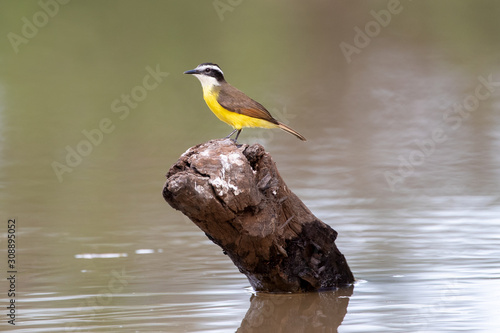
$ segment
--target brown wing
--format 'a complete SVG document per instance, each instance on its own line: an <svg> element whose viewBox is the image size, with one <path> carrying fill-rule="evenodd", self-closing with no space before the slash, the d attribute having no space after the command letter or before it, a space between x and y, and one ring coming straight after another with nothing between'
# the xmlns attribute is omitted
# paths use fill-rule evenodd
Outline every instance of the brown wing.
<svg viewBox="0 0 500 333"><path fill-rule="evenodd" d="M239 90L230 85L226 82L224 82L219 93L217 100L224 108L230 111L249 116L255 118L266 120L277 125L278 121L272 117L270 113L266 109L266 108L259 103L255 101Z"/></svg>

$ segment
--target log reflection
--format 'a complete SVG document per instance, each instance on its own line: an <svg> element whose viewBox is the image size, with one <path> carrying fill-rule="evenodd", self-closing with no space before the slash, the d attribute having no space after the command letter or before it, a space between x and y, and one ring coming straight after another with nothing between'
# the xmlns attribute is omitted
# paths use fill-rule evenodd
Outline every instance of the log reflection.
<svg viewBox="0 0 500 333"><path fill-rule="evenodd" d="M336 332L346 315L349 298L353 292L353 286L332 291L316 293L286 294L277 294L261 293L252 296L250 300L251 304L249 309L246 314L237 333L265 332Z"/></svg>

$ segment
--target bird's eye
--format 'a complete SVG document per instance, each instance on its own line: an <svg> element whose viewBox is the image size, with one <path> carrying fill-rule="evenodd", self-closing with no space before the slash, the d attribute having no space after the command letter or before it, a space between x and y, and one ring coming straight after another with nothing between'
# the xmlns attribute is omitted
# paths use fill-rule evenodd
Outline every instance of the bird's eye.
<svg viewBox="0 0 500 333"><path fill-rule="evenodd" d="M206 73L210 73L211 69L210 68L206 68L205 71Z"/></svg>

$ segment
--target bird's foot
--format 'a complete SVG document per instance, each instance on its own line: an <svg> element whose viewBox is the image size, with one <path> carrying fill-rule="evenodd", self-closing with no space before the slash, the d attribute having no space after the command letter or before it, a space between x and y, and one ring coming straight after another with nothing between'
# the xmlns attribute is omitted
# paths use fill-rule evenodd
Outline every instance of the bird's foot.
<svg viewBox="0 0 500 333"><path fill-rule="evenodd" d="M235 132L237 132L236 136L234 139L230 139L235 143L237 147L239 147L242 145L238 145L237 141L238 137L241 132L241 129L234 129L229 135L225 137L225 139L229 139Z"/></svg>

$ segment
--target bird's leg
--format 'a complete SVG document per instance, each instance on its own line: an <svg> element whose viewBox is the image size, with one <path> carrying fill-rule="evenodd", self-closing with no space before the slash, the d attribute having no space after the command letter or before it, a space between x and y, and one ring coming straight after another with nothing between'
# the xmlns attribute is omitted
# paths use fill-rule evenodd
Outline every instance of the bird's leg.
<svg viewBox="0 0 500 333"><path fill-rule="evenodd" d="M229 135L225 137L227 139L231 137L236 131L237 133L235 139L233 140L236 144L237 142L238 137L242 130L243 129L234 129Z"/></svg>
<svg viewBox="0 0 500 333"><path fill-rule="evenodd" d="M239 131L236 129L234 129L229 135L224 138L227 139L231 137L236 131Z"/></svg>
<svg viewBox="0 0 500 333"><path fill-rule="evenodd" d="M237 143L237 141L238 137L242 130L243 129L239 129L234 140L235 143Z"/></svg>

